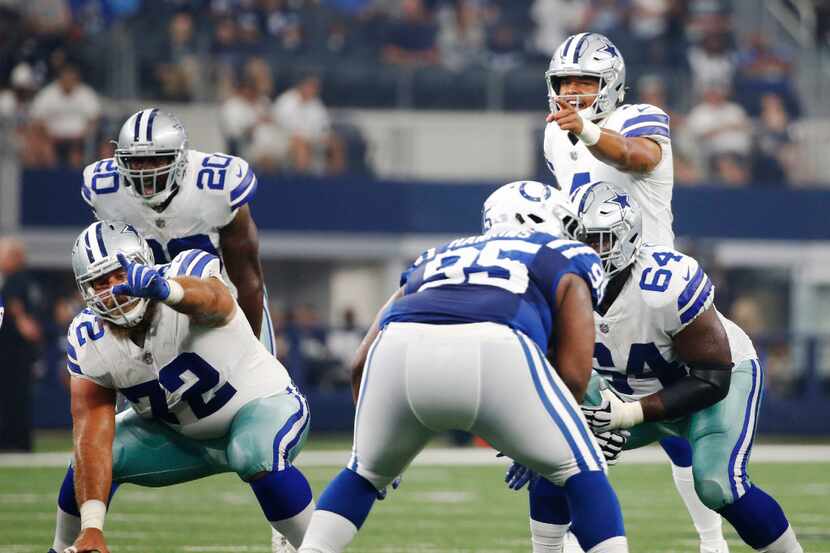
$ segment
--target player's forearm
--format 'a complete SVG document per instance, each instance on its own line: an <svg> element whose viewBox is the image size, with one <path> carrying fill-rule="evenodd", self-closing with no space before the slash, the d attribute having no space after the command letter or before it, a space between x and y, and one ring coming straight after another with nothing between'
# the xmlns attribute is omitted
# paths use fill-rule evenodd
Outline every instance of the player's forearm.
<svg viewBox="0 0 830 553"><path fill-rule="evenodd" d="M245 289L238 288L238 296L237 300L251 327L255 335L259 336L263 322L264 288L260 279L259 285L246 286Z"/></svg>
<svg viewBox="0 0 830 553"><path fill-rule="evenodd" d="M106 503L110 491L112 474L112 446L114 435L114 406L101 406L84 415L79 416L73 412L74 422L74 462L76 498L79 507L87 501L96 500Z"/></svg>
<svg viewBox="0 0 830 553"><path fill-rule="evenodd" d="M594 156L601 161L623 172L646 172L654 168L656 164L650 152L645 151L639 141L625 137L618 133L607 129L602 129L599 141L588 148Z"/></svg>
<svg viewBox="0 0 830 553"><path fill-rule="evenodd" d="M172 304L168 303L174 310L189 316L201 324L212 326L219 326L229 320L235 307L233 299L224 284L213 278L203 279L184 276L170 279L171 283L175 282L182 287L183 295L179 301Z"/></svg>
<svg viewBox="0 0 830 553"><path fill-rule="evenodd" d="M656 393L640 399L644 422L653 422L684 417L709 407L724 399L729 391L731 379L731 364L722 366L702 367L691 368L690 374Z"/></svg>

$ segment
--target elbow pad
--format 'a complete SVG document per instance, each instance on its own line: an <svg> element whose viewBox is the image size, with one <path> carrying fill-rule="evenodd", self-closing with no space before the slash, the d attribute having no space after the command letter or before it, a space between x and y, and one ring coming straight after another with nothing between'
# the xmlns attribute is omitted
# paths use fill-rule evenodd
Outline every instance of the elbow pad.
<svg viewBox="0 0 830 553"><path fill-rule="evenodd" d="M659 392L665 411L665 418L670 419L686 416L715 404L725 398L730 388L732 363L726 364L697 364L689 365L689 374L668 387Z"/></svg>

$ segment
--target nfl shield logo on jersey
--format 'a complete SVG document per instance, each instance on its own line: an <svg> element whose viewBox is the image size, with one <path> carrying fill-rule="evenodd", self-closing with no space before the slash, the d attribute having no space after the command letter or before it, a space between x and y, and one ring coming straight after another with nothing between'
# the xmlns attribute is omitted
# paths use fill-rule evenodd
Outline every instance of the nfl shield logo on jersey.
<svg viewBox="0 0 830 553"><path fill-rule="evenodd" d="M599 326L600 331L604 334L608 333L610 329L609 325L605 322L601 322Z"/></svg>

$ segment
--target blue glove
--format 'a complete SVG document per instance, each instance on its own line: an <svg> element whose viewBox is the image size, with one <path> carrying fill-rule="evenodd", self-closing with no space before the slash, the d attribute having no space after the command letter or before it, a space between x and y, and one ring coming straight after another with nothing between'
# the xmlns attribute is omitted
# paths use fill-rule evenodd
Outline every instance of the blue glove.
<svg viewBox="0 0 830 553"><path fill-rule="evenodd" d="M377 491L377 500L384 500L388 494L387 487L385 487ZM394 491L400 486L402 478L403 477L399 476L392 481L391 485Z"/></svg>
<svg viewBox="0 0 830 553"><path fill-rule="evenodd" d="M112 292L115 295L123 295L161 300L163 301L168 298L170 294L170 286L166 279L156 270L153 267L141 264L127 259L123 254L119 253L117 256L119 262L125 270L127 275L127 282L113 287Z"/></svg>
<svg viewBox="0 0 830 553"><path fill-rule="evenodd" d="M540 476L534 471L517 462L514 461L508 469L505 477L505 481L510 489L517 491L524 487L527 484L530 491Z"/></svg>

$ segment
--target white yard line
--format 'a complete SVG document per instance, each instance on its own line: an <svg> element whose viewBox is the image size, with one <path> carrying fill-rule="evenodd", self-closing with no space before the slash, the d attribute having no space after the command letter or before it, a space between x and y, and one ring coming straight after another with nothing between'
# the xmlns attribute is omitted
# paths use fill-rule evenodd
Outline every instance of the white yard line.
<svg viewBox="0 0 830 553"><path fill-rule="evenodd" d="M417 457L413 464L419 466L484 466L504 464L508 462L505 458L496 458L493 450L485 448L428 448ZM777 463L830 462L830 445L755 445L752 450L751 461L757 463ZM0 467L15 468L60 467L67 466L71 456L71 452L56 452L54 453L10 454L0 454ZM301 453L297 459L297 465L301 467L323 467L344 465L348 460L350 452L346 450L314 450ZM660 464L668 462L665 454L658 446L650 446L623 453L619 464Z"/></svg>

